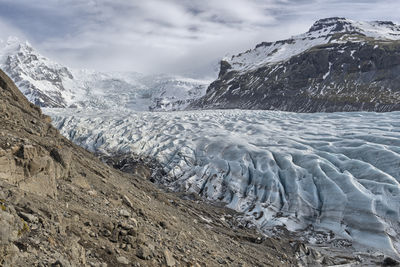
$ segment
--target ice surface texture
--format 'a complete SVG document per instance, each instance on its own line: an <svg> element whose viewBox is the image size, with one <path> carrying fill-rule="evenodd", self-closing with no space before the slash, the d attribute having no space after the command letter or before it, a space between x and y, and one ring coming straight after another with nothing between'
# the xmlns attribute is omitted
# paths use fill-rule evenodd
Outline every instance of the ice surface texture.
<svg viewBox="0 0 400 267"><path fill-rule="evenodd" d="M55 125L71 140L91 150L107 152L133 152L157 158L165 167L169 177L162 181L171 188L198 193L210 200L223 201L231 208L248 214L260 228L265 230L277 225L284 225L291 230L300 230L312 224L316 230L332 231L339 237L349 239L355 243L387 252L399 253L400 167L400 113L329 113L301 114L266 111L242 111L238 110L154 113L129 112L116 114L56 111L46 110L53 117Z"/></svg>

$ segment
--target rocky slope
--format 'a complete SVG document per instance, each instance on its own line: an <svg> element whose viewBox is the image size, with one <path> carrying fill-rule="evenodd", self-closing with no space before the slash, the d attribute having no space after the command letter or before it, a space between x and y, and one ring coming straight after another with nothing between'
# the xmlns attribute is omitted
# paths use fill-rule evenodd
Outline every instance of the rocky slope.
<svg viewBox="0 0 400 267"><path fill-rule="evenodd" d="M167 75L154 75L148 76L138 73L108 73L86 70L72 69L50 60L39 53L27 42L22 42L16 38L11 37L6 41L0 41L0 66L12 79L31 102L42 107L80 107L105 109L116 108L126 108L136 110L173 110L185 108L191 101L204 95L209 82L207 81Z"/></svg>
<svg viewBox="0 0 400 267"><path fill-rule="evenodd" d="M65 139L51 126L49 117L42 114L40 108L28 102L6 75L0 70L0 266L215 266L220 265L243 266L287 266L310 262L334 262L330 258L314 252L299 242L267 238L252 230L240 229L235 221L233 212L226 209L206 206L190 200L183 200L175 195L161 192L145 179L152 173L145 165L136 164L133 175L123 174L101 163L96 157Z"/></svg>
<svg viewBox="0 0 400 267"><path fill-rule="evenodd" d="M307 33L292 37L291 39L269 43L258 44L254 49L245 52L222 60L218 79L210 85L205 96L193 103L189 108L231 108L279 110L299 112L366 111L387 111L400 110L400 26L392 23L379 21L371 22L358 22L342 18L330 18L317 21Z"/></svg>
<svg viewBox="0 0 400 267"><path fill-rule="evenodd" d="M111 112L64 110L46 110L61 133L72 141L90 150L116 159L112 164L117 168L129 172L134 162L133 153L155 160L154 166L160 170L160 174L150 179L174 191L195 193L209 201L216 201L244 214L243 218L246 225L254 225L269 235L279 233L284 229L315 247L341 250L355 254L373 250L374 255L385 254L400 259L400 210L398 204L400 200L400 154L400 137L399 112L385 113L316 113L310 114L268 111L236 110L219 110L158 113L152 112Z"/></svg>

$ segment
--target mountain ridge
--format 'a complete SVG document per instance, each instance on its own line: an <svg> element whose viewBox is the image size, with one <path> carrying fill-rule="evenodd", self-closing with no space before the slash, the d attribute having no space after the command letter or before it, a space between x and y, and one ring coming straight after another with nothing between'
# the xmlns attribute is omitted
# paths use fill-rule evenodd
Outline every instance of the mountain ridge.
<svg viewBox="0 0 400 267"><path fill-rule="evenodd" d="M0 48L0 66L13 80L29 100L33 103L43 107L61 108L68 107L81 107L107 109L119 107L136 110L156 110L160 111L182 109L188 105L192 100L204 94L209 81L163 74L155 75L148 75L132 72L100 72L92 70L78 69L72 69L50 60L39 53L27 42L22 42L17 38L11 37L1 43Z"/></svg>
<svg viewBox="0 0 400 267"><path fill-rule="evenodd" d="M400 27L391 22L357 22L341 18L330 18L317 21L308 32L289 39L270 43L260 43L255 48L234 56L222 60L218 79L209 86L205 95L190 105L189 109L235 108L252 109L266 109L300 112L365 111L388 111L400 109L399 102L400 91L398 74L400 70Z"/></svg>

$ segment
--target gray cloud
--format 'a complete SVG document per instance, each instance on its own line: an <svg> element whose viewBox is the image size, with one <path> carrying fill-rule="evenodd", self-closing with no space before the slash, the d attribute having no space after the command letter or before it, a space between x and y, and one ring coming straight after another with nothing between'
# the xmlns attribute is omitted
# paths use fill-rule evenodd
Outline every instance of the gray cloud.
<svg viewBox="0 0 400 267"><path fill-rule="evenodd" d="M164 72L168 73L209 75L213 73L214 64L227 53L236 53L250 48L259 42L286 38L307 30L314 21L320 18L334 16L342 16L358 20L397 20L397 12L400 8L400 1L394 0L373 1L365 0L348 1L342 0L207 0L200 1L186 0L57 0L53 1L43 0L1 0L0 5L0 25L3 38L11 33L27 38L43 53L67 65L105 70L138 71L148 73Z"/></svg>

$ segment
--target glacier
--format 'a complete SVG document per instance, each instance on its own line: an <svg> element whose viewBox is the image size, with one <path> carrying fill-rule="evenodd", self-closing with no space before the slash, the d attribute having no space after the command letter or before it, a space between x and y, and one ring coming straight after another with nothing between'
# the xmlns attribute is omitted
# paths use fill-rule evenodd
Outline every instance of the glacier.
<svg viewBox="0 0 400 267"><path fill-rule="evenodd" d="M400 112L386 113L326 113L300 114L285 112L232 110L176 112L148 112L65 109L44 109L61 133L76 143L90 150L107 154L120 153L133 153L157 159L168 175L161 183L176 191L195 192L210 201L223 202L228 207L244 213L245 217L266 233L274 227L283 227L294 232L305 233L309 228L329 234L324 244L331 244L339 240L348 240L356 249L365 248L399 257L400 209Z"/></svg>
<svg viewBox="0 0 400 267"><path fill-rule="evenodd" d="M69 68L42 55L28 42L23 42L15 37L10 37L5 41L0 39L0 68L9 75L29 101L39 106L56 108L73 107L107 109L117 106L129 109L146 111L151 110L165 111L174 110L181 110L187 107L191 102L205 94L210 80L206 79L197 79L175 75L159 74L147 75L134 72L101 72L93 70Z"/></svg>

